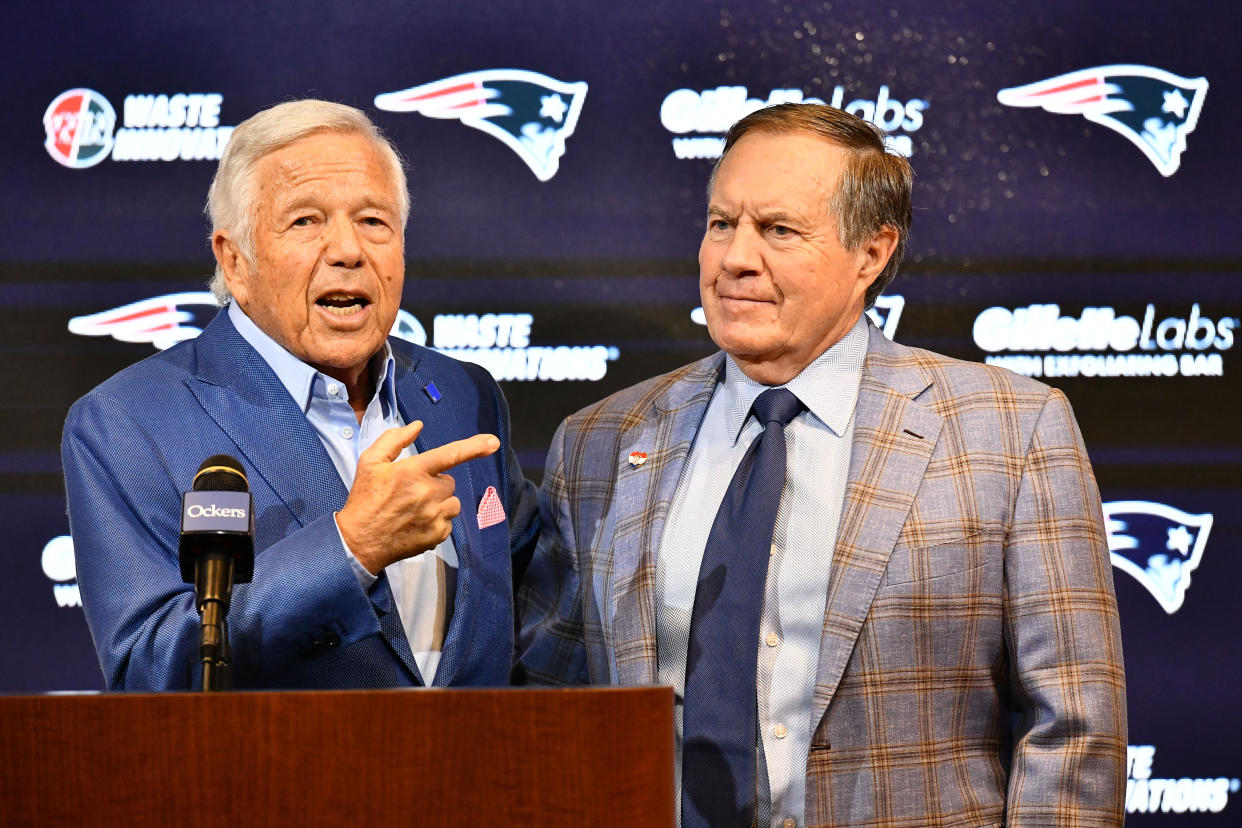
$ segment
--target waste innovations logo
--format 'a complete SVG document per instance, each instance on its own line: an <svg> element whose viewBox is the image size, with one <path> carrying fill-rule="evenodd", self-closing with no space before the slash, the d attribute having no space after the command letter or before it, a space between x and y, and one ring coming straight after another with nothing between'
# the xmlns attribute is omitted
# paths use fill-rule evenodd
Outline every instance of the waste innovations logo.
<svg viewBox="0 0 1242 828"><path fill-rule="evenodd" d="M1191 514L1165 504L1147 501L1116 501L1103 504L1110 557L1113 565L1135 578L1157 601L1168 614L1173 614L1183 605L1193 572L1200 565L1213 523L1213 514Z"/></svg>
<svg viewBox="0 0 1242 828"><path fill-rule="evenodd" d="M1113 306L1085 307L1077 315L1063 314L1060 305L1048 303L1015 308L990 307L977 316L973 326L973 338L978 347L989 354L984 361L1031 377L1223 377L1225 353L1233 347L1240 322L1237 317L1212 318L1204 315L1196 302L1183 312L1169 313L1148 302L1136 315L1122 315Z"/></svg>
<svg viewBox="0 0 1242 828"><path fill-rule="evenodd" d="M55 161L73 169L93 167L111 154L113 161L218 161L233 132L233 126L220 126L220 106L225 97L217 92L178 92L171 95L126 95L122 112L125 119L115 135L116 114L107 98L92 89L71 89L56 96L43 115L43 129L48 134L44 146Z"/></svg>
<svg viewBox="0 0 1242 828"><path fill-rule="evenodd" d="M46 135L45 146L52 158L62 165L76 169L91 167L101 162L112 149L116 116L110 102L99 93L90 89L81 88L65 91L55 98L45 112L43 120Z"/></svg>
<svg viewBox="0 0 1242 828"><path fill-rule="evenodd" d="M495 69L467 73L394 92L379 94L373 101L378 109L397 112L416 112L430 118L458 120L499 140L516 153L540 181L547 182L558 172L560 159L566 151L566 141L575 130L588 88L585 82L567 83L532 71L512 69Z"/></svg>
<svg viewBox="0 0 1242 828"><path fill-rule="evenodd" d="M81 606L81 598L76 576L76 566L73 543L69 534L52 538L43 548L41 558L41 566L45 575L53 582L53 594L58 606L67 608Z"/></svg>
<svg viewBox="0 0 1242 828"><path fill-rule="evenodd" d="M791 88L772 89L765 99L749 98L746 86L722 86L709 90L678 89L665 96L660 108L660 120L665 129L677 136L699 133L697 137L674 137L671 144L678 159L718 159L723 151L724 135L735 122L758 109L784 103L826 103L822 98L804 98L801 89ZM861 97L845 102L845 87L836 85L829 103L874 124L890 134L885 141L890 151L909 157L915 152L911 135L923 126L925 112L929 105L926 99L912 98L902 101L893 97L887 85L881 85L874 98Z"/></svg>
<svg viewBox="0 0 1242 828"><path fill-rule="evenodd" d="M442 353L460 360L479 364L489 371L497 381L599 381L605 377L609 362L619 359L620 349L614 345L580 345L534 346L530 345L534 316L526 313L487 313L483 314L439 314L434 317L432 347Z"/></svg>
<svg viewBox="0 0 1242 828"><path fill-rule="evenodd" d="M999 103L1014 107L1039 107L1056 114L1076 114L1121 134L1142 152L1164 176L1172 176L1179 168L1187 137L1195 129L1208 87L1206 78L1185 78L1155 67L1139 65L1106 65L1071 72L1029 84L1000 90L997 94Z"/></svg>
<svg viewBox="0 0 1242 828"><path fill-rule="evenodd" d="M1219 777L1213 778L1153 778L1156 745L1129 745L1127 751L1127 782L1125 803L1127 813L1220 813L1227 807L1231 795L1238 793L1242 785L1238 778Z"/></svg>
<svg viewBox="0 0 1242 828"><path fill-rule="evenodd" d="M897 295L887 295L878 297L873 307L865 312L876 326L888 339L893 339L897 329L905 303L904 297ZM692 321L700 325L706 325L705 310L700 306L691 311L690 316Z"/></svg>
<svg viewBox="0 0 1242 828"><path fill-rule="evenodd" d="M605 377L609 363L621 357L616 345L531 345L531 337L535 316L527 313L485 313L481 314L438 314L433 319L431 348L454 358L484 366L497 381L599 381ZM68 331L82 336L108 336L126 343L148 343L161 350L198 335L219 309L211 292L170 293L69 320ZM427 330L412 313L400 309L390 334L422 346L428 346Z"/></svg>

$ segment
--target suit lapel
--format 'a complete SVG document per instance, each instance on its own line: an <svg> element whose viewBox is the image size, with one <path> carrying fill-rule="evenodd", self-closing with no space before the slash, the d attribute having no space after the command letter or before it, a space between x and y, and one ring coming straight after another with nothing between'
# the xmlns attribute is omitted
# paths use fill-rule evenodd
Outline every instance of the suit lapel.
<svg viewBox="0 0 1242 828"><path fill-rule="evenodd" d="M225 311L221 311L199 338L199 363L194 377L186 382L206 412L234 442L250 466L293 514L300 527L344 506L348 491L314 428L265 360L237 332ZM369 596L381 623L381 636L411 674L422 680L402 628L395 611L385 575Z"/></svg>
<svg viewBox="0 0 1242 828"><path fill-rule="evenodd" d="M639 424L621 434L615 460L616 488L611 519L604 523L612 529L611 641L606 641L616 660L614 668L619 685L650 684L656 680L656 558L675 490L723 364L723 355L719 354L694 364L674 377L653 400L650 409ZM646 453L646 461L636 465L629 462L632 451Z"/></svg>
<svg viewBox="0 0 1242 828"><path fill-rule="evenodd" d="M811 721L817 725L837 689L937 441L942 425L942 417L915 399L931 386L931 380L920 368L909 350L884 338L874 327L870 327L870 342L855 413L855 429L842 516L831 568Z"/></svg>
<svg viewBox="0 0 1242 828"><path fill-rule="evenodd" d="M236 331L224 310L220 312L199 337L197 352L199 361L194 377L185 381L206 412L237 446L247 462L292 513L300 527L344 505L348 493L324 447L303 412L265 361Z"/></svg>
<svg viewBox="0 0 1242 828"><path fill-rule="evenodd" d="M455 480L455 493L462 505L462 513L453 521L451 537L458 557L457 584L452 617L442 645L442 651L433 681L434 686L447 686L453 681L474 636L474 627L479 614L472 606L473 586L478 575L476 557L481 552L475 510L479 499L468 462L446 472ZM476 432L463 426L470 418L461 416L460 408L465 402L444 395L437 404L422 390L436 379L425 362L394 347L395 375L399 410L406 424L420 419L424 425L414 445L419 453L441 445L471 436Z"/></svg>

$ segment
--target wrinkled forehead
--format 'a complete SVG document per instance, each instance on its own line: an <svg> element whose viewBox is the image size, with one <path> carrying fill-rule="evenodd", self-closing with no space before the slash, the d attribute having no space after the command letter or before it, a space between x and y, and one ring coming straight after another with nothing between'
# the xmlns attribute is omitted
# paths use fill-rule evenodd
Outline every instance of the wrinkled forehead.
<svg viewBox="0 0 1242 828"><path fill-rule="evenodd" d="M284 195L313 192L328 196L343 197L348 194L392 203L395 208L400 200L399 182L395 181L392 166L375 142L367 136L356 133L324 132L309 135L271 151L259 159L255 172L260 192L278 198Z"/></svg>

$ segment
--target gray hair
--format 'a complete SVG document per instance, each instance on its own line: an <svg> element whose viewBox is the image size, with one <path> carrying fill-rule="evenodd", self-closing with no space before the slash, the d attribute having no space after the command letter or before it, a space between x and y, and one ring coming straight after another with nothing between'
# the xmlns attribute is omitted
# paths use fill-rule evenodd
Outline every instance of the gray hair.
<svg viewBox="0 0 1242 828"><path fill-rule="evenodd" d="M226 230L239 246L247 262L253 264L255 256L254 222L257 204L258 186L254 172L259 161L268 154L317 132L355 133L369 139L389 165L390 174L398 189L401 226L405 226L409 214L410 200L402 159L392 144L360 109L341 104L312 98L282 103L261 111L244 121L235 128L223 153L209 189L206 210L212 225L212 236L218 230ZM233 300L219 262L208 286L222 306Z"/></svg>
<svg viewBox="0 0 1242 828"><path fill-rule="evenodd" d="M865 308L870 309L878 297L894 279L905 253L912 216L911 197L913 170L906 159L887 150L884 143L884 133L872 124L856 116L826 105L790 103L763 108L741 119L728 130L720 159L712 171L709 183L709 198L720 165L734 145L746 134L753 131L779 134L800 133L815 135L846 150L847 157L834 193L829 194L829 206L836 218L839 239L846 249L855 250L887 225L898 232L897 246L886 265L865 294Z"/></svg>

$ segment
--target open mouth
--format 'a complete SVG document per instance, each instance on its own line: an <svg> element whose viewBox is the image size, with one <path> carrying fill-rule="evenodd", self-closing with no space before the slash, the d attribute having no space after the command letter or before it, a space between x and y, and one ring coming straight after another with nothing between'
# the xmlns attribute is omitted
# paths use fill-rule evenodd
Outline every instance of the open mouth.
<svg viewBox="0 0 1242 828"><path fill-rule="evenodd" d="M369 300L363 297L340 293L332 293L319 298L317 304L335 316L346 317L359 313L370 304Z"/></svg>

